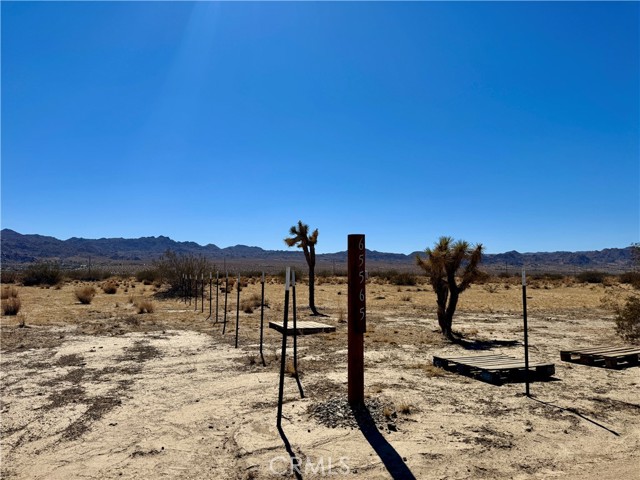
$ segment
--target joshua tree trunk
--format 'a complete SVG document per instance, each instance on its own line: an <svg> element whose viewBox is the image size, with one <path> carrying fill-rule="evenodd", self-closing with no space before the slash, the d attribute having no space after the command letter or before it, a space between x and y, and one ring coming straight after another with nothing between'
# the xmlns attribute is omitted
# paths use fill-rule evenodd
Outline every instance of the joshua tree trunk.
<svg viewBox="0 0 640 480"><path fill-rule="evenodd" d="M302 223L302 221L298 221L298 225L290 228L290 233L292 237L284 239L285 243L290 247L296 246L302 249L309 268L309 307L313 316L321 316L315 306L315 266L316 262L315 249L315 244L317 243L318 233L317 228L308 236L308 225Z"/></svg>

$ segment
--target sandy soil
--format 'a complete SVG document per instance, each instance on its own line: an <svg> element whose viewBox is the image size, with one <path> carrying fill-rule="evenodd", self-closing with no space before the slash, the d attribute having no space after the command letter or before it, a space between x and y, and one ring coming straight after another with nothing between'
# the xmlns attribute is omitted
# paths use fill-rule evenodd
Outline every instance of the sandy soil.
<svg viewBox="0 0 640 480"><path fill-rule="evenodd" d="M597 344L623 344L614 331L611 312L602 305L625 296L625 285L579 285L568 282L535 282L527 289L532 361L555 362L556 373L550 381L531 383L532 399L525 396L522 382L498 386L433 367L433 355L466 355L478 352L444 341L436 328L434 294L424 285L401 287L371 281L368 287L368 332L365 340L366 390L369 413L354 415L345 405L347 385L346 285L339 279L322 280L317 287L317 304L328 316L318 320L338 327L336 333L299 337L300 373L306 398L301 398L294 377L285 378L283 431L291 451L299 460L302 478L346 477L367 479L402 478L437 479L636 479L640 466L640 367L615 370L561 362L559 350ZM59 288L17 287L22 301L21 317L2 317L1 398L2 479L133 478L292 478L289 454L276 427L280 335L265 327L265 367L258 353L260 310L239 314L239 348L235 348L236 291L229 295L227 333L208 316L208 301L204 313L177 300L155 298L152 314L136 314L135 299L157 295L155 288L130 281L121 283L115 295L99 292L90 305L82 305L74 298L75 283ZM479 285L464 293L453 326L477 346L523 359L521 289L514 282ZM272 280L266 287L265 321L282 319L284 288ZM305 285L298 285L299 319L308 319ZM241 303L259 291L259 284L253 283L242 291Z"/></svg>

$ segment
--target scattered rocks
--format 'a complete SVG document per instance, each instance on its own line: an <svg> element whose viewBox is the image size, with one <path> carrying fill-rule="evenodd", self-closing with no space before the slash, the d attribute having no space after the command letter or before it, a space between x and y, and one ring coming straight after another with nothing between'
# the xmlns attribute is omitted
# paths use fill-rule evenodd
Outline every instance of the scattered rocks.
<svg viewBox="0 0 640 480"><path fill-rule="evenodd" d="M376 398L365 399L365 406L356 407L352 407L346 398L342 397L335 397L323 402L309 406L308 412L318 423L331 428L364 428L372 426L376 426L379 430L397 431L396 419L397 415L393 407Z"/></svg>

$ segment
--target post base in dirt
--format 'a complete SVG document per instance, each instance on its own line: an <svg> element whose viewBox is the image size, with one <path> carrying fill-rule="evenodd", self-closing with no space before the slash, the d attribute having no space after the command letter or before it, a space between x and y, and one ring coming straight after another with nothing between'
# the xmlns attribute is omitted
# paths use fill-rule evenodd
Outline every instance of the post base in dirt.
<svg viewBox="0 0 640 480"><path fill-rule="evenodd" d="M348 239L348 400L351 405L364 405L364 334L366 330L366 309L365 286L366 279L365 264L365 236L358 234L349 234Z"/></svg>

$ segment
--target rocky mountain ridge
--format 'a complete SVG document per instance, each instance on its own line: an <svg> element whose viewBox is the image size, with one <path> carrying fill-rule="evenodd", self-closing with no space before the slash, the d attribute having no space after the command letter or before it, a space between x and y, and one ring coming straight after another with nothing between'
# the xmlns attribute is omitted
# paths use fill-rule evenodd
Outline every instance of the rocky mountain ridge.
<svg viewBox="0 0 640 480"><path fill-rule="evenodd" d="M53 237L34 234L21 234L9 229L4 229L0 232L1 258L3 268L19 268L40 260L55 260L72 269L91 262L95 265L125 265L132 266L148 264L158 259L168 250L181 254L203 256L215 262L247 266L280 268L286 264L304 264L304 258L300 249L282 250L267 250L254 246L239 245L223 248L210 244L202 246L194 242L178 242L164 236L130 239L116 238L87 239L74 237L67 240L60 240ZM612 248L596 251L568 252L546 252L524 253L513 251L497 254L486 254L483 258L483 268L488 271L513 273L523 266L532 271L571 273L588 270L597 270L615 273L630 271L633 267L631 247L623 248ZM392 268L400 270L416 270L415 257L419 252L404 254L367 251L367 264L369 268ZM343 251L334 253L317 255L317 269L345 270L347 253Z"/></svg>

